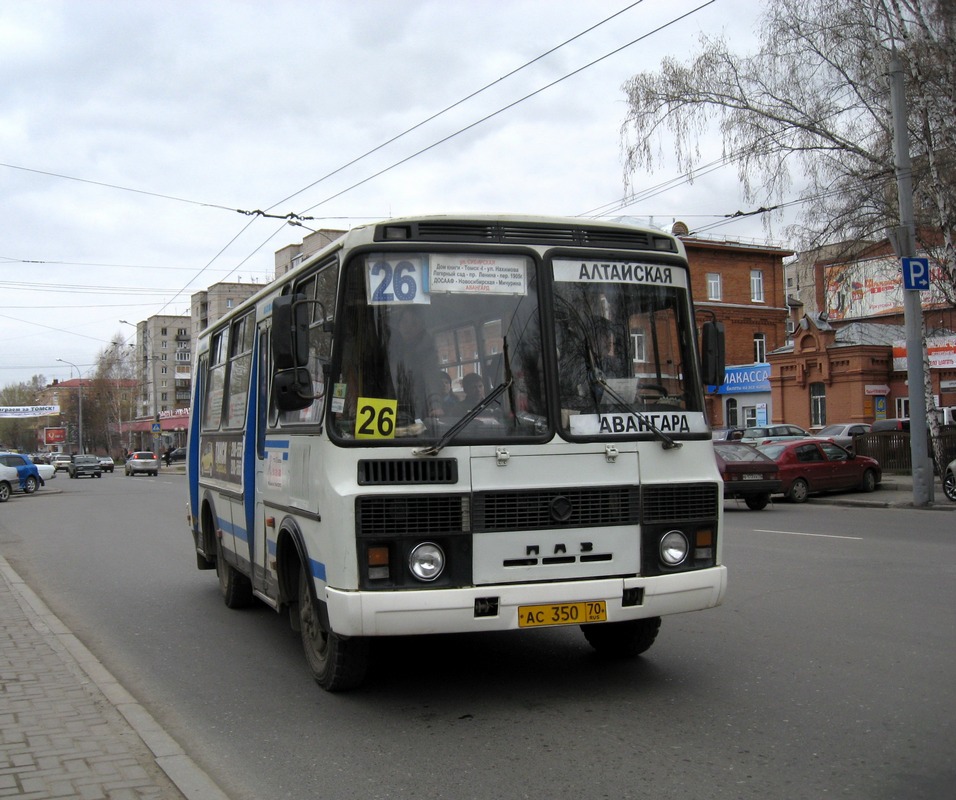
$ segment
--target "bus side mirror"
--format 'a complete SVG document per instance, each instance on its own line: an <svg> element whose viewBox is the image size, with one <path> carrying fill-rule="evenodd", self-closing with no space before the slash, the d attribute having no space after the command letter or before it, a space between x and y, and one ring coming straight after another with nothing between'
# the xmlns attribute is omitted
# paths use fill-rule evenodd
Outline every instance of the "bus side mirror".
<svg viewBox="0 0 956 800"><path fill-rule="evenodd" d="M273 320L271 340L274 367L278 371L304 367L308 364L309 354L309 306L302 294L278 296L273 302Z"/></svg>
<svg viewBox="0 0 956 800"><path fill-rule="evenodd" d="M701 355L703 383L707 386L719 386L723 384L725 375L725 337L723 324L716 321L708 321L702 325L702 351Z"/></svg>
<svg viewBox="0 0 956 800"><path fill-rule="evenodd" d="M309 370L302 368L279 370L273 377L272 393L275 406L281 411L294 411L308 408L314 401Z"/></svg>

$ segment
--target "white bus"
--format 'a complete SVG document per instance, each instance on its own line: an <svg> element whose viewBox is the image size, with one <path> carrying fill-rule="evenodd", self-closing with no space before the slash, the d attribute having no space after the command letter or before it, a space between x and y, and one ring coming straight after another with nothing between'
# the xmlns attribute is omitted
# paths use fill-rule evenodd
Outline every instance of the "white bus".
<svg viewBox="0 0 956 800"><path fill-rule="evenodd" d="M686 257L681 241L658 230L580 219L481 216L396 219L353 229L202 332L196 353L188 451L189 521L200 569L216 569L226 605L235 609L259 600L290 617L315 680L330 692L355 687L366 675L370 637L580 625L588 642L600 653L633 656L652 646L663 616L717 606L725 593L726 570L722 563L722 489L705 412L703 386L723 381L723 332L718 322L695 323Z"/></svg>

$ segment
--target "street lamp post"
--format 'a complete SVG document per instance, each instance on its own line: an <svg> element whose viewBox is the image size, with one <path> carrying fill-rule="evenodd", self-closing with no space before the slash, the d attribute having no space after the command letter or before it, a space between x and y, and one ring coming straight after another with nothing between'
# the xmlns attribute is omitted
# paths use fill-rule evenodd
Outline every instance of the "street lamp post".
<svg viewBox="0 0 956 800"><path fill-rule="evenodd" d="M79 367L71 362L63 359L55 359L62 363L66 363L77 370L78 380L78 393L79 397L78 406L78 440L79 453L83 454L84 450L83 445L83 414L82 391L82 379Z"/></svg>

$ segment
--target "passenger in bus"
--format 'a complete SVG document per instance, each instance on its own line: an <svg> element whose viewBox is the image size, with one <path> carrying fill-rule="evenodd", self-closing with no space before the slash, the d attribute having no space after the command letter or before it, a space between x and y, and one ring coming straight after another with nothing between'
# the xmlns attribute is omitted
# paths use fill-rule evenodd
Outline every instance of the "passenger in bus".
<svg viewBox="0 0 956 800"><path fill-rule="evenodd" d="M464 392L463 405L468 409L472 408L484 399L486 393L484 383L482 377L476 373L469 373L462 378L462 385Z"/></svg>
<svg viewBox="0 0 956 800"><path fill-rule="evenodd" d="M393 380L399 403L399 411L409 413L416 419L426 416L443 416L441 401L441 383L437 376L440 372L435 344L422 322L420 309L413 306L399 308L390 346L390 360L392 368Z"/></svg>
<svg viewBox="0 0 956 800"><path fill-rule="evenodd" d="M452 388L452 379L444 370L440 370L438 375L441 387L441 391L438 401L440 405L444 416L457 416L461 414L463 409L462 404L455 395Z"/></svg>

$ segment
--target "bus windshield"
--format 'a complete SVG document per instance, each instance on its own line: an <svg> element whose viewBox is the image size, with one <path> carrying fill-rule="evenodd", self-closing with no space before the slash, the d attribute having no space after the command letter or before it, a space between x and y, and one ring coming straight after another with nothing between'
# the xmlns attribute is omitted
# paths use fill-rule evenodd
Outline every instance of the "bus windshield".
<svg viewBox="0 0 956 800"><path fill-rule="evenodd" d="M519 437L540 438L550 431L545 393L537 279L532 259L518 255L418 252L363 253L345 265L340 345L335 357L330 405L330 434L339 441L360 440L364 444L435 442L458 424L454 440L460 442Z"/></svg>
<svg viewBox="0 0 956 800"><path fill-rule="evenodd" d="M690 329L687 319L686 279L682 270L656 265L554 261L554 331L557 355L562 431L569 437L635 432L648 429L639 421L642 414L649 420L674 418L677 411L684 420L687 412L702 412L703 398L694 378L692 343L685 332Z"/></svg>

